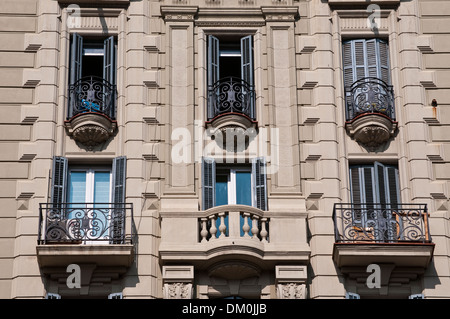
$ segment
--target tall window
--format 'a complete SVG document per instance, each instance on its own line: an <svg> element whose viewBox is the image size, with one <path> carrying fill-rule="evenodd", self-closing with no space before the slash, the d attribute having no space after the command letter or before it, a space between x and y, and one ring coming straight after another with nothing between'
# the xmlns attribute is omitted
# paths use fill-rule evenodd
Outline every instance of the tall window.
<svg viewBox="0 0 450 319"><path fill-rule="evenodd" d="M111 119L115 119L116 77L116 44L113 36L104 39L92 38L84 38L78 34L74 33L71 40L70 59L69 92L69 104L68 117L69 119L80 113L87 112L95 112L105 114Z"/></svg>
<svg viewBox="0 0 450 319"><path fill-rule="evenodd" d="M125 217L125 191L126 157L114 158L112 167L78 166L69 166L67 158L63 157L54 157L53 164L51 202L47 211L46 222L46 240L65 241L76 241L89 243L101 241L105 243L123 243L125 239L125 231L124 227Z"/></svg>
<svg viewBox="0 0 450 319"><path fill-rule="evenodd" d="M251 206L259 208L263 210L267 210L266 180L265 163L264 158L256 158L252 160L252 165L247 167L243 166L236 167L217 164L213 158L204 158L202 166L203 184L203 209L206 210L212 207L223 205L227 205L238 204Z"/></svg>
<svg viewBox="0 0 450 319"><path fill-rule="evenodd" d="M350 171L351 185L352 203L357 204L371 204L375 203L380 204L384 207L388 206L393 207L400 203L400 197L398 177L398 169L396 166L384 165L376 161L373 165L365 165L351 166Z"/></svg>
<svg viewBox="0 0 450 319"><path fill-rule="evenodd" d="M351 120L358 115L364 113L380 113L386 115L391 119L395 119L393 88L390 84L389 47L386 41L379 39L356 39L343 42L343 75L344 81L347 111L347 120Z"/></svg>
<svg viewBox="0 0 450 319"><path fill-rule="evenodd" d="M254 119L254 78L253 55L253 37L250 35L242 37L237 37L233 35L227 35L217 36L209 35L207 52L208 90L209 101L208 102L208 120L209 120L221 114L234 112L243 114Z"/></svg>

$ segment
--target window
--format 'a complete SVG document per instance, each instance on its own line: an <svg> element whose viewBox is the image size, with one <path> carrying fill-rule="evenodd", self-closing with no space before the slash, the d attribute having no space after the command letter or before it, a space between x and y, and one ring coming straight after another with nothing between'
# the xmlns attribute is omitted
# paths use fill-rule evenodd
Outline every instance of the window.
<svg viewBox="0 0 450 319"><path fill-rule="evenodd" d="M395 205L400 203L400 197L398 177L398 171L397 167L389 165L384 165L376 161L373 165L366 165L350 166L350 172L352 203L355 204L379 204L383 207L398 207Z"/></svg>
<svg viewBox="0 0 450 319"><path fill-rule="evenodd" d="M66 157L54 157L52 173L51 201L50 206L47 210L46 223L46 240L79 242L90 243L103 241L105 243L123 243L125 239L125 231L124 227L126 210L125 199L126 157L114 158L112 167L78 166L69 165Z"/></svg>
<svg viewBox="0 0 450 319"><path fill-rule="evenodd" d="M256 207L262 210L267 210L266 180L265 163L264 158L257 158L253 159L251 167L237 166L228 166L217 164L213 158L204 158L202 165L203 187L203 209L206 210L212 207L223 205L229 205L238 204Z"/></svg>
<svg viewBox="0 0 450 319"><path fill-rule="evenodd" d="M116 46L114 37L112 36L105 39L85 38L74 32L71 39L70 60L69 87L69 108L68 117L69 119L80 113L89 112L95 112L105 114L111 119L115 119L115 99L116 95L115 91L116 77Z"/></svg>
<svg viewBox="0 0 450 319"><path fill-rule="evenodd" d="M386 115L391 119L395 119L394 98L393 89L390 84L389 47L386 41L379 39L358 39L343 42L343 73L346 101L347 120L351 120L361 113L380 113Z"/></svg>
<svg viewBox="0 0 450 319"><path fill-rule="evenodd" d="M348 292L346 292L345 297L345 299L360 299L360 295L356 293Z"/></svg>
<svg viewBox="0 0 450 319"><path fill-rule="evenodd" d="M390 84L389 53L389 47L386 41L379 39L357 39L355 40L345 41L343 45L344 73L344 84L346 87L350 86L355 82L364 78L371 77L377 78L383 80L386 84Z"/></svg>
<svg viewBox="0 0 450 319"><path fill-rule="evenodd" d="M208 120L212 119L218 115L226 113L242 113L254 120L254 78L253 55L253 37L250 35L242 37L237 37L234 35L224 35L218 36L208 35L207 57L208 93L209 98L208 105Z"/></svg>
<svg viewBox="0 0 450 319"><path fill-rule="evenodd" d="M352 209L352 222L355 237L384 242L390 242L403 239L404 235L401 214L397 211L401 210L400 203L400 196L398 178L398 170L396 166L386 165L376 162L372 165L350 166Z"/></svg>

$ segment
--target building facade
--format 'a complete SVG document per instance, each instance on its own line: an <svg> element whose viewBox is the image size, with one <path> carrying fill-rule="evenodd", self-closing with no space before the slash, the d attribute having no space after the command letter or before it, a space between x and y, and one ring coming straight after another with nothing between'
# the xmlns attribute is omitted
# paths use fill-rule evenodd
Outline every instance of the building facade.
<svg viewBox="0 0 450 319"><path fill-rule="evenodd" d="M450 2L442 0L326 0L1 0L0 5L0 208L0 298L158 298L173 299L256 298L286 299L351 298L450 298L450 277Z"/></svg>

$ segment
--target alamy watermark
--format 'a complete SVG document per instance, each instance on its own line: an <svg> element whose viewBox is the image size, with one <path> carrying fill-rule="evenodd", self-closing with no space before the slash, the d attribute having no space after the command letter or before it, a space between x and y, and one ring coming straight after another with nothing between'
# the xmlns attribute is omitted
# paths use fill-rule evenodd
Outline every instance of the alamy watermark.
<svg viewBox="0 0 450 319"><path fill-rule="evenodd" d="M381 19L380 20L381 15L380 6L376 4L371 4L367 7L366 11L371 14L368 16L367 21L367 25L372 31L377 32L380 27L380 23Z"/></svg>

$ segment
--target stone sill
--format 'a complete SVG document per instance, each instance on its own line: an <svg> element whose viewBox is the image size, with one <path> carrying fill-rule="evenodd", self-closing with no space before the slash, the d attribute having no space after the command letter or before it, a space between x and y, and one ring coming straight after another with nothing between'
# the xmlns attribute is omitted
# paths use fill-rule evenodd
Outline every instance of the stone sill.
<svg viewBox="0 0 450 319"><path fill-rule="evenodd" d="M400 4L400 0L373 0L369 2L365 0L328 0L329 5L332 6L346 6L350 8L353 6L367 7L371 4L376 4L382 6L389 6L398 5Z"/></svg>
<svg viewBox="0 0 450 319"><path fill-rule="evenodd" d="M398 267L404 266L426 268L432 259L435 245L434 243L417 243L413 242L393 243L367 243L360 242L356 243L335 243L333 249L333 259L338 267L346 267L367 266L374 263L390 263L394 264Z"/></svg>
<svg viewBox="0 0 450 319"><path fill-rule="evenodd" d="M53 244L39 245L36 247L38 263L41 268L42 269L58 267L66 267L70 264L96 264L97 266L116 267L123 267L128 268L132 263L134 259L134 247L130 244L106 244Z"/></svg>

